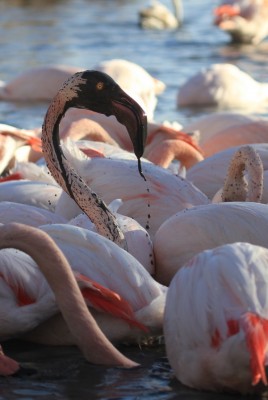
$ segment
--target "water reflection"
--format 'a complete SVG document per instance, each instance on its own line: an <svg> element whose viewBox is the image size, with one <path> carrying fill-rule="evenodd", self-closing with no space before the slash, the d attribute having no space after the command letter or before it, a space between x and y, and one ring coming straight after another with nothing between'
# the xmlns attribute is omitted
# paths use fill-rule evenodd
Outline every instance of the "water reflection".
<svg viewBox="0 0 268 400"><path fill-rule="evenodd" d="M134 346L120 346L120 350L129 357L140 363L141 367L131 370L127 370L120 368L108 368L100 366L94 366L86 362L79 351L75 347L55 348L13 341L5 344L5 349L10 355L19 359L24 369L17 377L7 378L0 378L0 400L26 399L31 400L42 398L49 400L64 400L71 399L78 400L99 399L103 400L114 399L132 400L141 398L146 400L157 399L167 400L171 399L192 400L227 400L242 399L243 397L224 394L217 394L192 390L182 385L175 379L166 357L164 346L160 345L155 347L138 349Z"/></svg>

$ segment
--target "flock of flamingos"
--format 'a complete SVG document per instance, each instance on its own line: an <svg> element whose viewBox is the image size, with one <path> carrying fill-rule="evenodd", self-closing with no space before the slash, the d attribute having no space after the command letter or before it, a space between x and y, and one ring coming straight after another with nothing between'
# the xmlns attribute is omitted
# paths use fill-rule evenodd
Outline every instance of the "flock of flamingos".
<svg viewBox="0 0 268 400"><path fill-rule="evenodd" d="M201 71L182 85L177 96L178 107L197 105L215 105L225 110L201 118L187 126L154 123L154 112L158 96L165 88L165 84L153 77L140 66L126 60L112 59L99 64L94 70L81 71L77 68L60 65L48 66L27 71L8 82L1 82L0 101L50 101L42 128L27 130L0 124L0 143L0 249L0 341L16 338L52 345L78 345L89 362L131 368L139 365L116 350L115 344L124 341L138 343L148 337L164 335L167 356L177 378L184 384L195 389L247 393L265 390L268 334L268 243L266 234L268 223L268 150L267 137L268 119L254 116L252 112L268 105L268 84L261 83L231 64L215 64ZM216 24L230 33L232 40L255 44L268 34L268 2L264 0L236 0L220 5L215 12ZM0 351L0 374L6 376L15 374L21 365Z"/></svg>

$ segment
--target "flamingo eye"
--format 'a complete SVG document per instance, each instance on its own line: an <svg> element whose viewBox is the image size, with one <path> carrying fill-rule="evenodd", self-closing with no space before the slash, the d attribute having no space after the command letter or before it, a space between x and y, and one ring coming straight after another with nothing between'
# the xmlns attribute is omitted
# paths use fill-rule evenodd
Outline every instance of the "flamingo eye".
<svg viewBox="0 0 268 400"><path fill-rule="evenodd" d="M99 81L96 85L96 89L98 90L102 90L104 86L104 83L100 81L100 83Z"/></svg>

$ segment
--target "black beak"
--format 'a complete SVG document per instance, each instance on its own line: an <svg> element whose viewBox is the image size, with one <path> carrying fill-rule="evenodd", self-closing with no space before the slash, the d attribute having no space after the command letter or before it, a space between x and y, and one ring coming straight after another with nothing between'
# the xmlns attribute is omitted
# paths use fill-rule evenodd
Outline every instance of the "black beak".
<svg viewBox="0 0 268 400"><path fill-rule="evenodd" d="M121 123L126 126L129 135L133 145L134 151L139 163L139 171L142 175L140 161L144 151L147 134L147 116L145 112L138 103L122 90L121 89L117 92L117 96L112 98L113 114L117 119Z"/></svg>

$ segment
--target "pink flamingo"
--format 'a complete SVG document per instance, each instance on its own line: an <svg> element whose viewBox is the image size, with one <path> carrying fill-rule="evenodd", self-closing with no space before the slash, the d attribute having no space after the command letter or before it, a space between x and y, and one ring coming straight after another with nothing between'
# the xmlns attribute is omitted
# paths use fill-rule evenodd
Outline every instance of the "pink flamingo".
<svg viewBox="0 0 268 400"><path fill-rule="evenodd" d="M54 212L57 204L58 200L62 193L62 189L58 185L40 181L35 180L21 180L21 176L19 180L14 180L0 183L0 201L7 201L25 204L30 205L48 210Z"/></svg>
<svg viewBox="0 0 268 400"><path fill-rule="evenodd" d="M177 107L202 106L215 106L224 109L244 109L248 111L253 110L259 110L261 106L267 106L268 98L268 83L259 82L254 79L248 74L233 64L224 63L220 64L213 64L208 67L202 69L192 76L180 87L177 98Z"/></svg>
<svg viewBox="0 0 268 400"><path fill-rule="evenodd" d="M120 342L124 340L140 342L143 337L161 334L162 330L163 311L167 288L156 282L137 260L110 240L104 238L100 235L81 228L66 224L49 224L38 227L46 232L56 243L67 259L74 273L87 304L90 308L98 324L107 337L114 342ZM65 345L76 344L74 339L61 316L55 297L32 258L26 254L12 248L1 251L0 257L0 286L2 300L0 310L1 325L0 330L0 340L18 337L37 342L56 345Z"/></svg>
<svg viewBox="0 0 268 400"><path fill-rule="evenodd" d="M15 159L19 159L30 160L34 162L38 160L41 156L41 143L40 138L37 137L37 131L31 130L19 129L10 125L0 124L0 175L7 169L11 167Z"/></svg>
<svg viewBox="0 0 268 400"><path fill-rule="evenodd" d="M231 162L223 190L218 196L223 202L194 207L177 213L163 223L156 233L153 241L156 270L156 279L167 286L178 269L193 256L201 251L215 247L225 243L232 243L238 241L245 241L268 247L268 243L263 234L267 226L268 204L260 204L263 188L263 169L260 157L250 146L243 146L236 153ZM243 172L248 167L249 183L245 182ZM169 241L165 240L172 231L172 237Z"/></svg>
<svg viewBox="0 0 268 400"><path fill-rule="evenodd" d="M42 135L43 153L49 169L52 175L61 187L78 203L80 207L94 223L98 231L103 235L115 241L121 245L125 245L122 233L118 228L114 217L102 200L94 193L90 189L69 163L65 157L60 146L59 139L59 124L65 113L70 107L90 109L94 111L108 115L115 115L118 120L126 126L134 146L134 151L138 159L139 169L141 173L140 158L143 152L146 135L147 120L144 112L139 105L118 86L109 76L104 73L96 71L84 71L76 74L68 80L54 98L49 107L43 125Z"/></svg>
<svg viewBox="0 0 268 400"><path fill-rule="evenodd" d="M163 125L157 127L155 130L150 132L145 146L144 157L146 158L155 164L163 167L164 168L168 168L172 161L177 160L187 169L191 167L195 164L204 159L202 150L193 137L181 131L178 131L172 128Z"/></svg>
<svg viewBox="0 0 268 400"><path fill-rule="evenodd" d="M204 159L204 160L196 164L191 168L187 170L186 178L196 186L211 199L212 199L219 189L223 187L224 182L230 162L234 155L240 148L242 146L236 146L224 150ZM258 143L249 145L259 154L263 165L264 175L264 182L262 202L267 203L267 183L268 155L268 143Z"/></svg>
<svg viewBox="0 0 268 400"><path fill-rule="evenodd" d="M222 391L237 392L244 394L257 393L265 389L268 383L265 368L267 364L268 316L268 274L267 270L268 254L267 248L247 243L237 243L227 244L199 253L185 264L175 275L170 285L167 296L164 318L164 333L167 355L176 376L182 383L193 388L218 392Z"/></svg>
<svg viewBox="0 0 268 400"><path fill-rule="evenodd" d="M228 148L245 144L264 143L268 140L267 130L268 126L268 120L267 118L235 112L217 112L199 118L193 122L185 126L184 129L187 132L198 132L199 138L198 143L204 154L205 159L210 156Z"/></svg>
<svg viewBox="0 0 268 400"><path fill-rule="evenodd" d="M0 99L6 101L32 101L41 100L50 101L56 94L65 80L81 69L81 68L64 65L47 65L49 66L36 67L23 72L8 82L1 82L0 93Z"/></svg>
<svg viewBox="0 0 268 400"><path fill-rule="evenodd" d="M229 165L223 188L218 191L213 198L213 202L222 201L246 201L261 202L263 193L263 166L261 158L255 149L251 146L241 146L234 154ZM246 172L249 178L245 179Z"/></svg>
<svg viewBox="0 0 268 400"><path fill-rule="evenodd" d="M11 247L27 253L35 260L48 282L55 295L56 302L63 315L76 344L79 346L86 358L91 362L99 364L112 365L120 365L128 368L138 365L124 356L109 342L96 323L89 311L82 297L81 293L69 264L65 257L50 237L44 232L35 228L20 224L14 223L0 226L0 245L1 249ZM29 309L37 307L31 296L34 292L28 293L16 283L16 279L12 278L12 270L6 271L2 267L1 276L1 289L3 296L10 298L10 290L15 298L14 303L20 304L22 310L24 307ZM10 359L1 351L0 354L0 375L7 375L15 373L19 368L18 363ZM40 315L40 311L42 307L37 306L39 317L34 317L35 321L28 322L28 326L40 323L52 311L48 311ZM94 297L94 290L101 293L102 287L92 284L87 286L89 291L92 285L92 292ZM2 323L1 330L1 336L3 336L4 328ZM23 314L26 313L26 318L29 318L29 313L22 311ZM110 301L112 298L112 292L110 292ZM51 305L43 306L48 309ZM42 254L46 254L46 258L42 257ZM23 266L19 272L23 273ZM8 303L6 310L11 306ZM12 323L16 323L16 317ZM13 302L9 299L10 304ZM31 245L35 242L35 246ZM108 289L106 293L108 297Z"/></svg>
<svg viewBox="0 0 268 400"><path fill-rule="evenodd" d="M221 5L215 8L214 13L215 17L214 22L220 29L230 35L232 42L239 43L244 43L257 44L263 40L268 34L268 24L267 20L268 14L268 4L267 0L232 0L227 1L223 0Z"/></svg>

